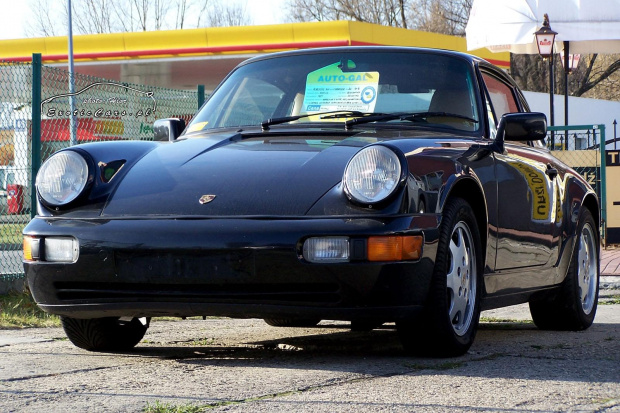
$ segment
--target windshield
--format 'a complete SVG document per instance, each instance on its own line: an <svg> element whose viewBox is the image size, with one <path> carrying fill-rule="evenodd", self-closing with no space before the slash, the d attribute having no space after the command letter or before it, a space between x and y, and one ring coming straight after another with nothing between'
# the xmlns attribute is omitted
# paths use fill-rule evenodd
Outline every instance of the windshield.
<svg viewBox="0 0 620 413"><path fill-rule="evenodd" d="M467 62L456 57L427 52L380 51L362 52L323 51L311 54L291 55L256 61L237 68L216 91L188 126L187 133L208 129L298 123L337 122L344 123L357 116L366 116L364 123L438 126L473 132L480 127L479 117L474 90L473 71ZM425 114L414 118L410 116L368 116L374 114ZM333 113L348 112L341 116Z"/></svg>

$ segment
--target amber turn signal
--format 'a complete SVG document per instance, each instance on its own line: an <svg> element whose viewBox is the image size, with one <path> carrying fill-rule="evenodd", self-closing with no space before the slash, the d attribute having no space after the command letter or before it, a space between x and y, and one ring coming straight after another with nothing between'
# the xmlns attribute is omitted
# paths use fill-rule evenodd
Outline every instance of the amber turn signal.
<svg viewBox="0 0 620 413"><path fill-rule="evenodd" d="M421 258L423 240L423 236L378 236L369 238L367 252L369 261L392 261L415 260Z"/></svg>
<svg viewBox="0 0 620 413"><path fill-rule="evenodd" d="M33 261L32 244L34 238L26 236L23 239L23 255L25 260L28 261Z"/></svg>

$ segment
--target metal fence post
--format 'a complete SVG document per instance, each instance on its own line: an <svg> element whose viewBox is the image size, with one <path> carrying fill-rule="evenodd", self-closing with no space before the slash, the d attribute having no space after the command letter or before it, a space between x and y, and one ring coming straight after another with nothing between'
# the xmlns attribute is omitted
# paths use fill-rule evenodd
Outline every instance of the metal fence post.
<svg viewBox="0 0 620 413"><path fill-rule="evenodd" d="M200 109L203 104L205 99L204 100L205 90L205 86L200 84L197 87L198 109Z"/></svg>
<svg viewBox="0 0 620 413"><path fill-rule="evenodd" d="M36 191L35 186L36 178L41 162L41 99L42 77L42 65L41 54L36 53L32 55L32 112L31 129L32 133L31 140L31 173L30 196L31 201L30 206L30 213L32 219L36 216Z"/></svg>
<svg viewBox="0 0 620 413"><path fill-rule="evenodd" d="M601 155L601 184L600 191L601 215L601 235L602 239L606 241L606 175L606 148L605 125L603 124L599 125L600 130L600 143L599 147Z"/></svg>

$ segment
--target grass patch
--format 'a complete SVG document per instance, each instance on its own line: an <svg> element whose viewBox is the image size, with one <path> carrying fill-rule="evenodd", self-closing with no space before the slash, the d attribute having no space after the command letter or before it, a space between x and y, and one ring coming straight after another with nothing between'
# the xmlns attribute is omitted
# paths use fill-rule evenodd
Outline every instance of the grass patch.
<svg viewBox="0 0 620 413"><path fill-rule="evenodd" d="M529 320L521 320L504 318L490 317L480 317L480 322L489 323L504 323L525 324L533 324L533 321Z"/></svg>
<svg viewBox="0 0 620 413"><path fill-rule="evenodd" d="M39 327L56 327L60 326L60 321L59 317L46 313L37 306L29 292L11 293L0 297L0 328L16 328Z"/></svg>
<svg viewBox="0 0 620 413"><path fill-rule="evenodd" d="M23 242L23 238L22 231L26 224L4 224L0 224L0 243L9 244L20 244Z"/></svg>
<svg viewBox="0 0 620 413"><path fill-rule="evenodd" d="M599 298L599 300L598 304L601 305L609 305L620 304L620 295L616 295L609 297Z"/></svg>
<svg viewBox="0 0 620 413"><path fill-rule="evenodd" d="M247 398L242 400L227 400L200 405L191 404L179 405L175 405L168 403L163 403L157 400L153 405L147 402L147 406L142 411L146 413L197 413L206 412L213 409L223 407L238 405L246 403L268 400L280 397L286 397L291 395L300 393L302 390L292 390L279 393L269 394ZM322 387L320 386L306 388L304 391Z"/></svg>
<svg viewBox="0 0 620 413"><path fill-rule="evenodd" d="M214 338L201 338L203 339L194 340L187 343L186 345L191 346L209 346L214 344L215 340Z"/></svg>
<svg viewBox="0 0 620 413"><path fill-rule="evenodd" d="M196 413L205 412L208 408L201 406L197 406L192 404L180 405L175 405L168 403L163 403L159 401L155 401L155 403L151 404L147 402L147 406L142 410L146 413Z"/></svg>

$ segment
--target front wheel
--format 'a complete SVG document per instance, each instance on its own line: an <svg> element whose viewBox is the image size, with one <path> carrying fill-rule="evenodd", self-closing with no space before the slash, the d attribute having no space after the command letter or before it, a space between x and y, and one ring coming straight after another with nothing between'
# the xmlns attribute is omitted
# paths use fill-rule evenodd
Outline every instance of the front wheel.
<svg viewBox="0 0 620 413"><path fill-rule="evenodd" d="M559 290L532 299L529 304L532 318L537 327L547 330L558 330L573 331L584 330L592 325L596 313L599 289L599 238L596 224L590 211L584 207L580 213L575 247L567 275Z"/></svg>
<svg viewBox="0 0 620 413"><path fill-rule="evenodd" d="M403 320L397 322L397 328L402 343L406 351L418 355L445 357L459 356L467 352L474 340L479 321L481 288L482 252L480 237L477 222L473 211L468 202L460 198L453 198L448 201L444 209L433 276L425 308L419 319Z"/></svg>
<svg viewBox="0 0 620 413"><path fill-rule="evenodd" d="M150 318L134 318L127 320L115 317L87 319L78 319L62 316L61 320L64 331L71 342L76 346L83 349L91 351L121 351L128 350L136 346L144 336L149 326Z"/></svg>

